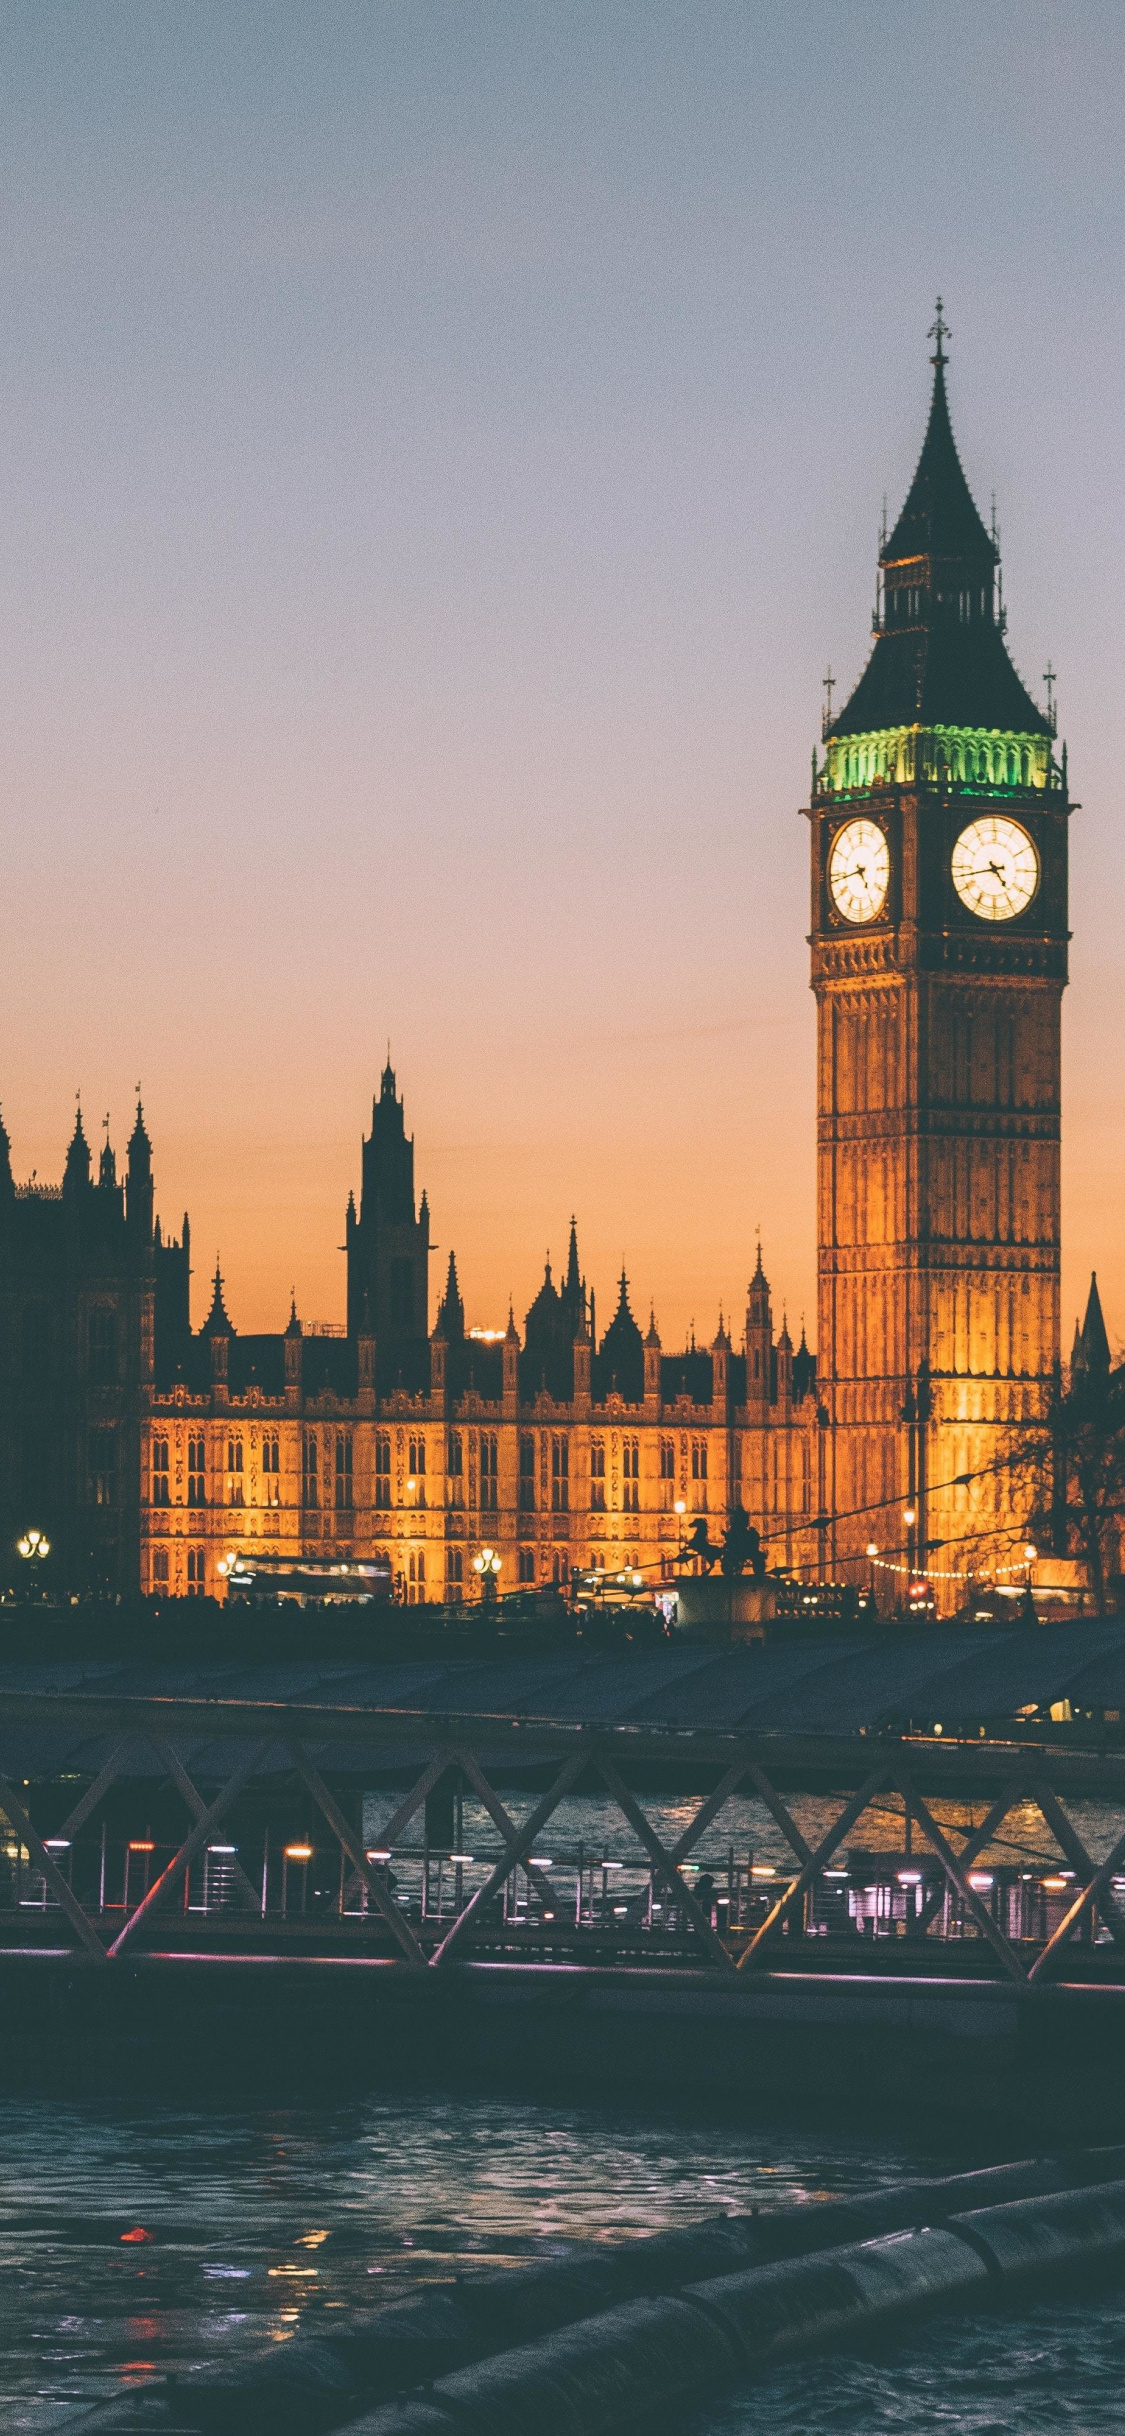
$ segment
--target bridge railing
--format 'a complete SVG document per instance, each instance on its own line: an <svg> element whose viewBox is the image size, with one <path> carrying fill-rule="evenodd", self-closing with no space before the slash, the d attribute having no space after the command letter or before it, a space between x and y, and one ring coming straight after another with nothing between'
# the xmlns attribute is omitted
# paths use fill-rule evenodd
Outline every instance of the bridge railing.
<svg viewBox="0 0 1125 2436"><path fill-rule="evenodd" d="M1103 1945L1107 1963L1125 1983L1125 1789L1101 1757L1084 1776L1074 1757L1021 1743L997 1750L895 1737L791 1740L607 1726L219 1700L6 1693L0 1708L0 1747L10 1762L0 1792L9 1830L0 1859L0 1908L22 1944L72 1942L102 1966L138 1946L163 1947L173 1922L209 1933L225 1925L283 1952L294 1938L358 1939L421 1970L494 1945L551 1951L576 1940L594 1952L675 1956L725 1976L767 1964L779 1939L902 1939L924 1965L923 1945L971 1941L992 1970L1025 1987L1039 1983L1074 1941ZM763 1802L792 1860L779 1867L728 1847L727 1865L706 1866L697 1849L737 1794ZM489 1821L492 1840L471 1853L416 1841L427 1802L453 1770ZM572 1794L596 1788L631 1856L546 1843ZM997 1867L990 1857L1007 1817L1037 1806L1058 1867ZM396 1757L410 1783L375 1847L358 1826L357 1784ZM1120 1831L1105 1855L1090 1853L1059 1794L1086 1785L1118 1801ZM666 1774L675 1763L694 1792L678 1803L676 1840L654 1824L635 1788L647 1768ZM833 1789L839 1809L811 1847L782 1789L803 1783ZM41 1763L32 1792L30 1753L67 1725L55 1778L67 1784L68 1816L40 1829L52 1773ZM869 1811L885 1821L889 1796L905 1833L902 1853L873 1855L854 1840ZM310 1823L294 1833L240 1827L246 1809L267 1800ZM514 1818L497 1786L514 1769L543 1787ZM146 1824L172 1798L187 1815L179 1842ZM954 1825L945 1793L976 1788L968 1823ZM20 1775L10 1765L20 1719L33 1731ZM119 1825L135 1802L136 1833Z"/></svg>

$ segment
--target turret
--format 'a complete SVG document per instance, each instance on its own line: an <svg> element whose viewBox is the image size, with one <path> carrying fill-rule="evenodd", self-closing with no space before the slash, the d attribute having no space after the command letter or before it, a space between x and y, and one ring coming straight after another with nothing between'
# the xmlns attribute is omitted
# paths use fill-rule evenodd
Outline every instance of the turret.
<svg viewBox="0 0 1125 2436"><path fill-rule="evenodd" d="M128 1144L126 1206L127 1222L131 1231L141 1242L151 1241L153 1230L153 1184L151 1160L151 1147L144 1124L142 1104L138 1097L134 1128ZM187 1222L185 1217L184 1249L187 1253Z"/></svg>
<svg viewBox="0 0 1125 2436"><path fill-rule="evenodd" d="M212 1306L201 1332L210 1347L212 1387L218 1399L225 1402L229 1377L229 1346L234 1330L225 1310L221 1270L217 1259L214 1275Z"/></svg>
<svg viewBox="0 0 1125 2436"><path fill-rule="evenodd" d="M645 1403L659 1409L662 1388L661 1369L662 1354L661 1343L655 1320L654 1308L650 1306L650 1320L643 1346L643 1378Z"/></svg>
<svg viewBox="0 0 1125 2436"><path fill-rule="evenodd" d="M285 1395L287 1405L300 1407L302 1376L303 1332L297 1313L294 1293L291 1297L291 1309L283 1341L285 1377Z"/></svg>
<svg viewBox="0 0 1125 2436"><path fill-rule="evenodd" d="M91 1157L84 1133L80 1103L77 1109L74 1131L67 1152L62 1188L64 1200L71 1200L91 1189Z"/></svg>
<svg viewBox="0 0 1125 2436"><path fill-rule="evenodd" d="M794 1353L784 1314L782 1328L776 1349L777 1403L779 1418L787 1418L793 1402L793 1375Z"/></svg>
<svg viewBox="0 0 1125 2436"><path fill-rule="evenodd" d="M627 1276L623 1267L620 1275L618 1307L602 1342L597 1361L597 1391L601 1399L614 1392L628 1403L641 1403L644 1393L644 1349L640 1330L629 1306Z"/></svg>
<svg viewBox="0 0 1125 2436"><path fill-rule="evenodd" d="M514 1414L518 1406L520 1338L514 1319L514 1310L510 1301L508 1322L502 1347L502 1390L503 1408L506 1413Z"/></svg>
<svg viewBox="0 0 1125 2436"><path fill-rule="evenodd" d="M755 1270L749 1286L745 1331L746 1379L746 1397L748 1413L759 1421L764 1418L771 1400L771 1374L773 1341L772 1314L768 1283L764 1272L759 1242Z"/></svg>
<svg viewBox="0 0 1125 2436"><path fill-rule="evenodd" d="M720 1310L718 1329L711 1348L712 1372L712 1404L725 1410L729 1402L730 1390L730 1366L731 1344Z"/></svg>

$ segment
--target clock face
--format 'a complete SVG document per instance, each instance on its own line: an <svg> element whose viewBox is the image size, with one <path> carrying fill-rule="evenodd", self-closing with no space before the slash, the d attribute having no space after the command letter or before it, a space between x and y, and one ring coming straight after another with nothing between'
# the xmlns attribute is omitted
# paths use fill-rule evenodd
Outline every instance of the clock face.
<svg viewBox="0 0 1125 2436"><path fill-rule="evenodd" d="M858 817L846 824L834 838L829 858L828 881L834 905L843 918L852 923L865 923L875 919L883 907L887 893L890 871L890 854L886 834L873 821Z"/></svg>
<svg viewBox="0 0 1125 2436"><path fill-rule="evenodd" d="M960 835L953 850L951 869L954 885L963 904L983 920L1006 921L1022 913L1032 901L1039 883L1039 862L1035 847L1027 832L1013 820L991 814L971 823Z"/></svg>

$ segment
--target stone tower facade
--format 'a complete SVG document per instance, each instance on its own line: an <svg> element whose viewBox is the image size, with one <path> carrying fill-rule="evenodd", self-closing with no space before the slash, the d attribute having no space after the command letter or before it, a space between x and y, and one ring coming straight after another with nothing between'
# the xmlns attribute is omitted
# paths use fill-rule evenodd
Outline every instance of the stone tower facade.
<svg viewBox="0 0 1125 2436"><path fill-rule="evenodd" d="M1007 655L996 537L981 521L962 470L949 421L940 307L929 423L915 477L898 521L882 548L874 650L845 709L827 722L811 790L812 978L818 1017L818 1336L822 1390L828 1409L826 1507L837 1516L832 1567L847 1570L873 1540L890 1563L931 1571L943 1606L958 1605L975 1555L1002 1563L1005 1539L1023 1535L1002 1462L1012 1427L1041 1410L1059 1357L1060 1135L1060 1013L1067 972L1067 778L1054 750L1054 718L1031 699Z"/></svg>

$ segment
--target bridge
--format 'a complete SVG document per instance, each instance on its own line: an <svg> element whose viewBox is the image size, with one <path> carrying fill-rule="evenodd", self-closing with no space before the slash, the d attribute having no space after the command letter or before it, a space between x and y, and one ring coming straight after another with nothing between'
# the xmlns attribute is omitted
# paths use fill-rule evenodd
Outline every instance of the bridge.
<svg viewBox="0 0 1125 2436"><path fill-rule="evenodd" d="M318 2022L338 2003L404 2025L509 2008L608 2010L632 2020L758 2024L789 2024L911 2025L988 2039L1081 2039L1125 2028L1125 1631L1116 1621L1035 1628L789 1635L750 1649L683 1648L623 1657L277 1663L7 1662L0 1670L0 1805L9 1827L0 1859L0 1975L10 2004L40 2019L52 1981L64 1985L72 2019L124 2021L126 2001L168 2007L245 2001L250 1978L272 1964L275 1990L319 1980ZM747 1834L748 1802L769 1838Z"/></svg>

